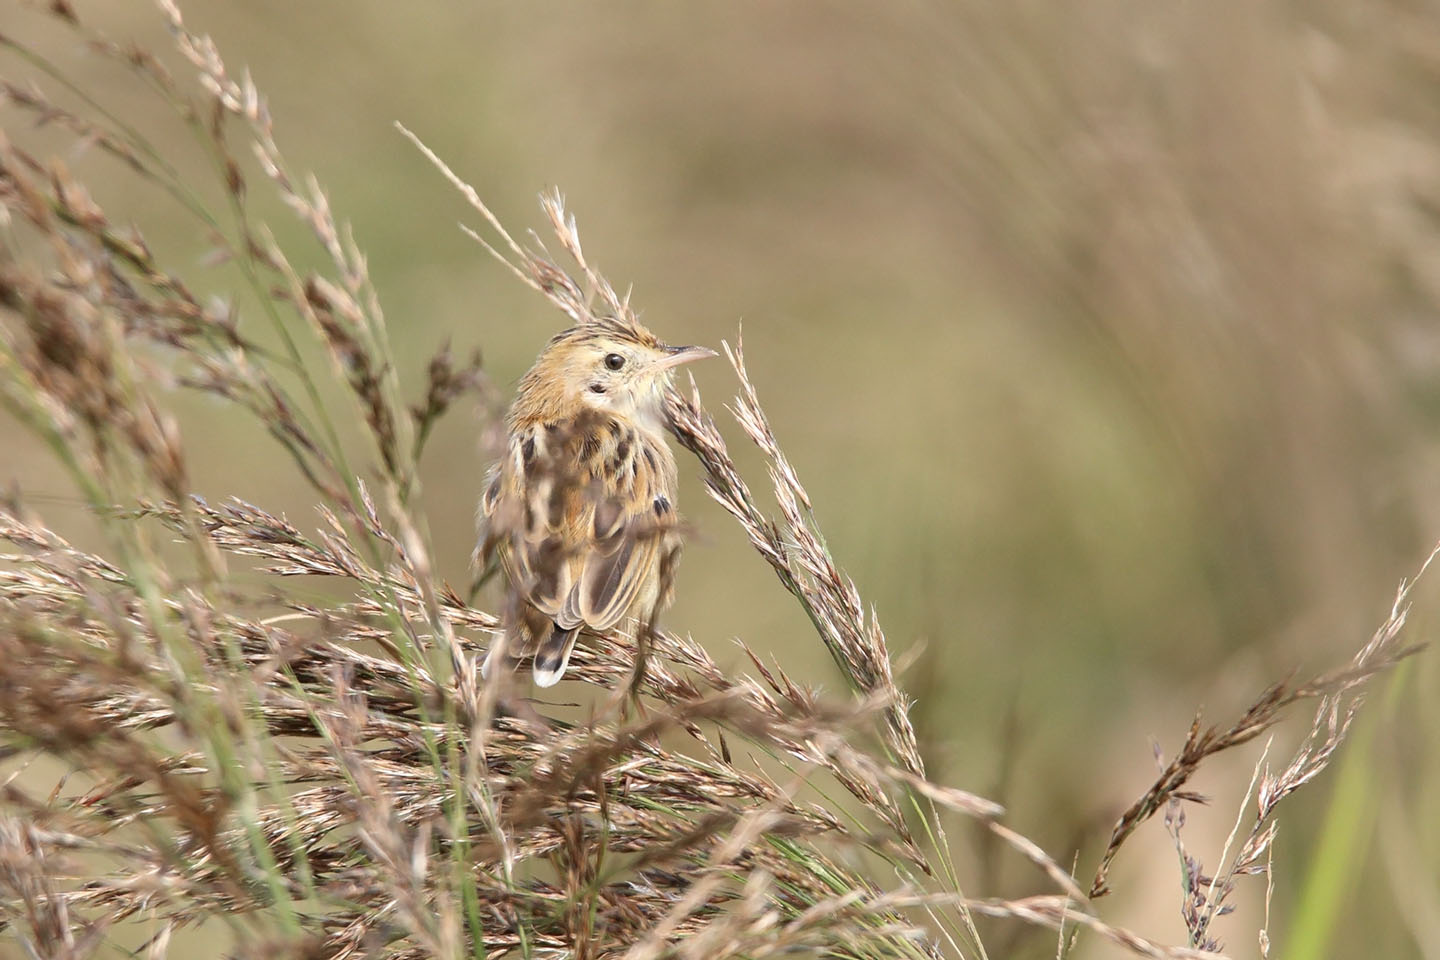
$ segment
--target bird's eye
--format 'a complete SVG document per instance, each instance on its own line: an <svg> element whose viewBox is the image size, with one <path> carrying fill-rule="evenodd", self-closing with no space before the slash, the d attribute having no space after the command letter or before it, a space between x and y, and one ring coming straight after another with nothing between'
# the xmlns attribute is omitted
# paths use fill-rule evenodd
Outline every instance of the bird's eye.
<svg viewBox="0 0 1440 960"><path fill-rule="evenodd" d="M604 359L605 366L612 371L618 371L625 365L625 357L616 353L609 353Z"/></svg>

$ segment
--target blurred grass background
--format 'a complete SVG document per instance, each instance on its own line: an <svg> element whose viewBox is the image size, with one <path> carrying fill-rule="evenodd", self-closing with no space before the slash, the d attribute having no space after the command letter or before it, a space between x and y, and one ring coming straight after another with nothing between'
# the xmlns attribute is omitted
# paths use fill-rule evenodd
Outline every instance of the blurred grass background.
<svg viewBox="0 0 1440 960"><path fill-rule="evenodd" d="M667 340L716 346L743 325L750 370L834 547L899 650L918 651L908 679L933 776L1006 802L1014 824L1087 879L1114 818L1153 778L1150 736L1173 751L1198 705L1223 721L1272 680L1347 660L1440 534L1440 245L1440 13L1414 2L1033 3L730 4L474 4L407 7L375 0L186 0L186 19L256 75L291 163L315 173L367 252L411 387L439 342L480 350L504 400L561 318L452 227L470 212L390 125L400 119L472 182L512 229L541 222L533 197L551 184L565 190L592 257L614 281L632 280L644 319ZM1281 815L1271 935L1279 957L1440 957L1440 669L1427 653L1375 697L1338 769ZM737 635L812 682L838 690L834 669L803 619L683 463L685 511L698 526L667 622L729 658ZM196 488L215 499L235 494L310 524L306 491L259 432L207 402L178 397ZM424 496L442 571L464 583L486 450L479 413L443 421L424 462ZM3 0L4 22L204 179L205 158L139 84L25 4ZM1116 866L1110 918L1169 941L1183 940L1175 851L1155 821ZM66 156L114 215L130 213L177 270L199 264L206 238L97 151ZM1195 786L1219 802L1190 814L1187 843L1213 865L1258 751L1211 766ZM186 75L147 3L78 3L85 20L155 51ZM35 492L65 493L37 444L5 421L6 477ZM0 102L6 135L32 152L71 151L68 140ZM1002 893L1030 875L980 845L971 864L975 892ZM1221 927L1237 956L1254 955L1263 881ZM67 102L57 83L5 50L0 72ZM695 372L712 405L732 388L715 361ZM1412 639L1426 640L1438 583L1422 585ZM1054 945L1032 935L993 955L1053 956ZM238 286L221 266L196 270L222 292ZM67 504L37 502L54 523ZM276 231L300 231L276 208Z"/></svg>

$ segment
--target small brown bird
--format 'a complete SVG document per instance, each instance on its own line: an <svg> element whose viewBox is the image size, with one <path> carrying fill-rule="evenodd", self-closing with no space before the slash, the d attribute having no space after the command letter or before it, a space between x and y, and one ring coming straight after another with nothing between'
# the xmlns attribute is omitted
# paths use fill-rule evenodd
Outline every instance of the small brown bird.
<svg viewBox="0 0 1440 960"><path fill-rule="evenodd" d="M629 617L647 619L670 599L661 575L677 558L680 544L675 511L677 467L664 436L663 391L675 367L716 353L704 347L668 347L635 321L608 318L573 327L555 335L522 380L507 419L509 434L505 457L493 467L480 509L483 533L477 555L484 564L496 553L510 585L504 649L512 656L534 655L533 677L538 686L549 687L562 678L581 628L608 631ZM488 674L497 646L485 662Z"/></svg>

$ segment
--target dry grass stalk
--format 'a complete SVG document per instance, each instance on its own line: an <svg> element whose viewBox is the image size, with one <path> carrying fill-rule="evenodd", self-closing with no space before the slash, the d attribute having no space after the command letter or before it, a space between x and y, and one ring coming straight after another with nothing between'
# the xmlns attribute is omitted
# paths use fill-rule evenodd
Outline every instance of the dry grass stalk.
<svg viewBox="0 0 1440 960"><path fill-rule="evenodd" d="M1209 950L1222 950L1222 941L1211 933L1212 921L1234 909L1227 903L1240 877L1264 875L1267 880L1267 917L1258 934L1263 956L1269 953L1268 918L1269 896L1273 883L1273 843L1279 828L1274 813L1281 802L1325 771L1345 738L1364 699L1362 688L1372 679L1419 649L1401 644L1400 637L1408 615L1412 581L1401 585L1388 617L1346 667L1317 678L1291 692L1293 700L1318 698L1313 724L1289 762L1277 773L1268 765L1269 744L1257 763L1235 825L1218 858L1220 869L1208 877L1201 863L1187 852L1180 835L1185 822L1181 791L1172 792L1167 801L1166 822L1180 853L1185 894L1182 910L1191 944ZM1256 802L1246 833L1240 838L1252 795ZM1440 553L1439 545L1421 566L1417 580Z"/></svg>
<svg viewBox="0 0 1440 960"><path fill-rule="evenodd" d="M8 103L101 149L168 193L242 280L266 329L228 302L204 303L57 163L40 161L0 133L0 193L11 242L0 253L0 401L48 444L103 523L112 557L76 549L17 499L0 510L0 539L11 545L0 569L0 749L17 770L43 756L72 772L42 796L17 772L0 795L0 923L37 956L83 957L108 948L116 930L148 929L147 955L163 957L175 931L204 921L229 925L239 955L313 957L758 957L795 952L858 958L986 955L971 914L1010 918L1044 928L1079 927L1140 957L1204 957L1107 924L1053 857L1002 822L998 804L928 780L883 630L826 546L807 494L762 410L739 344L728 353L738 380L735 420L768 459L778 519L759 507L694 387L666 399L674 432L703 468L708 486L804 610L856 695L832 704L747 650L754 673L727 672L694 640L654 629L592 638L576 652L568 676L603 691L584 722L545 717L496 677L481 682L476 666L500 621L437 581L417 501L417 461L433 424L465 393L490 394L477 360L458 366L443 347L430 364L419 399L406 404L365 258L315 182L288 173L264 98L249 77L232 78L212 39L189 29L172 0L158 4L203 93L194 97L152 55L95 37L66 3L51 11L167 102L211 157L229 210L211 213L146 139L100 109L85 117L56 108L38 86L5 83ZM1115 851L1142 821L1175 798L1206 756L1251 739L1300 698L1322 700L1316 732L1287 770L1261 781L1259 819L1204 902L1210 913L1268 849L1273 805L1322 770L1347 727L1356 688L1399 657L1402 612L1347 670L1302 687L1276 687L1227 732L1193 730L1183 753L1120 824L1094 885L1098 894ZM163 399L170 388L204 391L255 417L314 490L321 526L314 532L243 501L211 505L190 490L182 440ZM500 237L484 245L574 321L631 310L586 256L558 193L541 202L574 276L545 251L519 245L467 185L406 130ZM1044 874L1047 892L1020 899L967 898L941 828L950 814L979 822ZM303 273L246 206L252 164L316 239L331 274ZM347 448L321 387L339 385L369 438L365 454ZM291 577L328 577L339 599L323 602L292 587ZM195 563L176 563L157 545L160 535L185 543ZM820 805L801 798L800 780L847 800ZM303 362L309 347L329 353L331 381ZM236 128L252 149L248 161L230 151ZM797 780L781 787L767 770L792 766ZM730 744L742 742L765 759L737 759Z"/></svg>
<svg viewBox="0 0 1440 960"><path fill-rule="evenodd" d="M1287 769L1276 776L1267 773L1260 786L1258 825L1267 820L1276 803L1320 774L1341 742L1362 700L1357 691L1377 676L1419 650L1418 646L1402 644L1400 637L1407 615L1412 581L1401 586L1388 618L1346 666L1301 684L1281 683L1271 685L1225 730L1215 725L1203 729L1198 714L1179 753L1163 767L1155 782L1117 821L1092 883L1090 895L1095 898L1108 892L1107 876L1118 851L1139 825L1173 801L1200 801L1204 798L1182 789L1208 756L1248 743L1277 723L1292 704L1309 699L1319 700L1312 729ZM1426 571L1437 554L1433 551L1422 565L1416 579ZM1253 856L1247 866L1254 867L1264 845L1249 851ZM1253 832L1249 840L1260 841Z"/></svg>

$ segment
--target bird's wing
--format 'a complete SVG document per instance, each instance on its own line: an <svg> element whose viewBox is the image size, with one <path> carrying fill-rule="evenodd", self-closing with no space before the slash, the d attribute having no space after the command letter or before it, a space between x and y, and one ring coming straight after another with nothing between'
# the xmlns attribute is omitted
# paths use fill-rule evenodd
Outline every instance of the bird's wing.
<svg viewBox="0 0 1440 960"><path fill-rule="evenodd" d="M607 630L619 622L652 585L658 574L658 555L664 532L657 523L650 496L641 499L610 497L595 504L592 514L592 539L580 559L577 573L556 622L563 628L584 624L598 630Z"/></svg>
<svg viewBox="0 0 1440 960"><path fill-rule="evenodd" d="M555 458L546 451L547 432L539 426L513 434L506 457L480 504L487 530L484 543L497 551L511 586L528 603L553 619L557 616L574 582L575 559L585 547L584 537L577 537L575 503L577 492L566 471L556 469Z"/></svg>
<svg viewBox="0 0 1440 960"><path fill-rule="evenodd" d="M676 540L672 502L676 480L674 462L663 440L636 430L625 430L612 450L606 450L606 467L597 474L604 479L598 490L593 490L587 518L589 541L577 564L574 581L556 620L562 628L581 623L598 630L609 630L638 605L653 602L661 573L661 560Z"/></svg>
<svg viewBox="0 0 1440 960"><path fill-rule="evenodd" d="M499 536L500 554L513 585L530 604L552 618L563 631L582 626L605 631L619 622L659 579L659 559L673 538L674 461L662 440L641 437L634 431L617 431L604 444L572 443L562 432L538 429L515 434L493 498L488 493L481 503L492 531L509 530L508 536Z"/></svg>

